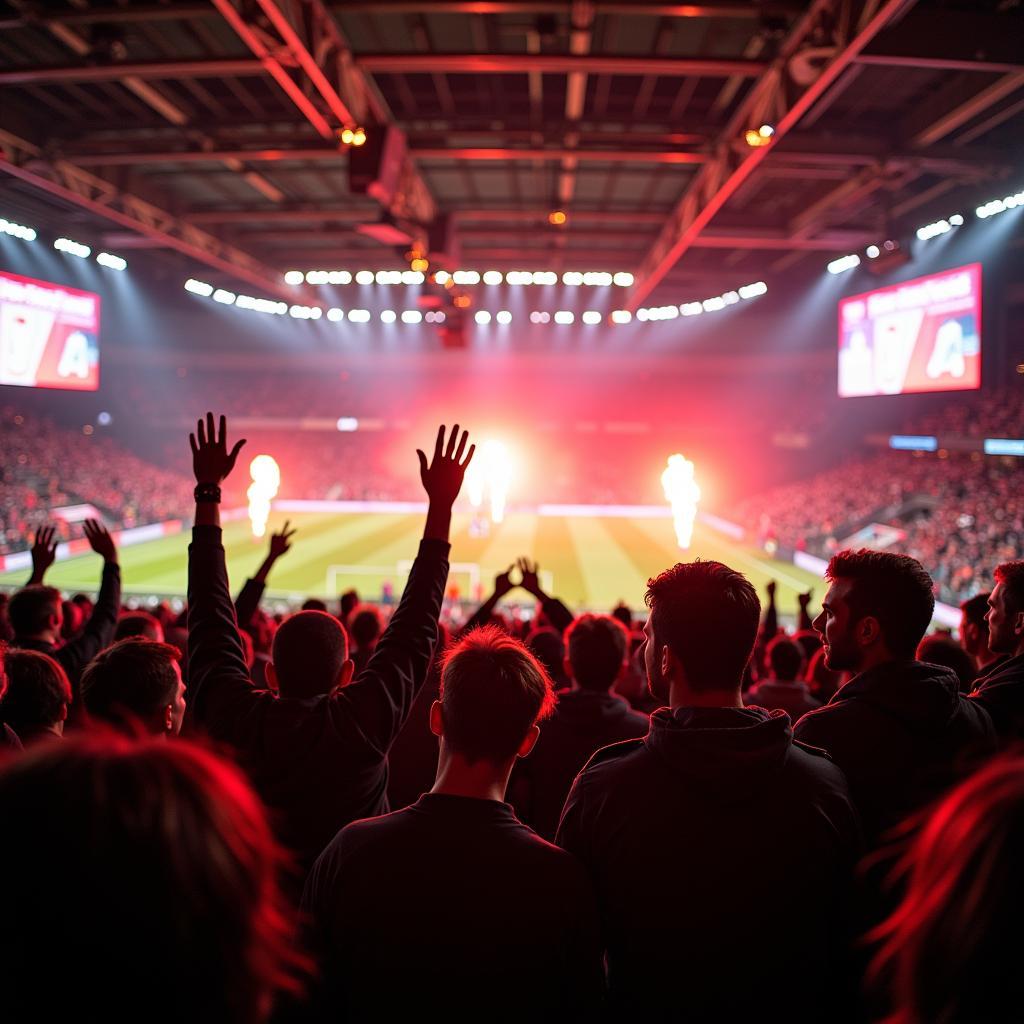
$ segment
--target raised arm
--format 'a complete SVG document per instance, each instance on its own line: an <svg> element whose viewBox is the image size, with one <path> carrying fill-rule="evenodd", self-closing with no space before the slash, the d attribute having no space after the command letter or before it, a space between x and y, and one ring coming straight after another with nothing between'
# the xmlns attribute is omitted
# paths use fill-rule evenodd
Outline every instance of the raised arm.
<svg viewBox="0 0 1024 1024"><path fill-rule="evenodd" d="M289 529L290 521L286 521L281 531L271 535L268 553L255 575L246 581L234 602L238 628L245 629L249 626L262 598L268 576L276 561L290 550L290 542L296 531Z"/></svg>
<svg viewBox="0 0 1024 1024"><path fill-rule="evenodd" d="M367 665L352 684L336 692L337 706L351 712L363 734L381 754L386 752L408 716L415 697L426 677L437 637L437 624L447 579L451 511L476 446L467 447L468 435L455 426L445 447L445 427L440 427L431 461L419 450L421 480L428 496L428 510L423 539L400 602Z"/></svg>
<svg viewBox="0 0 1024 1024"><path fill-rule="evenodd" d="M89 661L113 641L120 606L121 582L116 544L110 534L102 524L95 520L86 520L84 524L85 535L93 551L103 558L103 567L99 592L91 615L79 636L70 641L57 651L55 657L65 670L77 694L78 679Z"/></svg>
<svg viewBox="0 0 1024 1024"><path fill-rule="evenodd" d="M557 598L547 595L540 586L539 579L539 567L536 561L531 562L528 558L522 557L516 562L522 576L521 587L541 602L542 609L555 630L561 633L572 623L574 617L571 611Z"/></svg>
<svg viewBox="0 0 1024 1024"><path fill-rule="evenodd" d="M236 624L234 606L231 599L220 525L220 484L230 474L245 440L238 441L230 451L227 447L225 417L220 417L219 432L215 431L213 414L207 413L206 426L199 420L196 434L190 435L196 484L195 492L196 508L192 542L189 549L188 607L189 707L194 720L218 738L232 740L242 726L245 713L259 700L252 686Z"/></svg>
<svg viewBox="0 0 1024 1024"><path fill-rule="evenodd" d="M487 623L493 613L496 606L501 599L514 588L509 575L514 567L510 565L503 573L498 574L495 578L493 591L489 598L480 605L463 627L460 633L464 633Z"/></svg>
<svg viewBox="0 0 1024 1024"><path fill-rule="evenodd" d="M809 612L809 606L813 596L813 588L806 592L798 595L799 610L797 627L799 631L809 631L813 629L812 621L812 617Z"/></svg>

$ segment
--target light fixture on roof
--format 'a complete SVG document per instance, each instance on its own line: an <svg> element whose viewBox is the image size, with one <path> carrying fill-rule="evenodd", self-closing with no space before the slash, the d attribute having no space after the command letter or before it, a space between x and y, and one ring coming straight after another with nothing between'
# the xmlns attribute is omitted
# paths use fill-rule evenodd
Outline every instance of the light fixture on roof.
<svg viewBox="0 0 1024 1024"><path fill-rule="evenodd" d="M212 296L215 302L225 304L234 304L237 298L236 294L227 289L219 288L213 292Z"/></svg>
<svg viewBox="0 0 1024 1024"><path fill-rule="evenodd" d="M105 267L118 271L124 271L127 267L127 261L123 258L119 256L105 252L100 252L96 258L96 262Z"/></svg>
<svg viewBox="0 0 1024 1024"><path fill-rule="evenodd" d="M548 222L554 226L563 226L567 221L567 215L564 210L557 209L550 212L548 216Z"/></svg>
<svg viewBox="0 0 1024 1024"><path fill-rule="evenodd" d="M480 310L475 313L475 322L479 325L488 325L491 321L491 315L489 311Z"/></svg>
<svg viewBox="0 0 1024 1024"><path fill-rule="evenodd" d="M978 219L984 219L1024 205L1024 191L1003 198L992 200L976 208L975 212Z"/></svg>
<svg viewBox="0 0 1024 1024"><path fill-rule="evenodd" d="M380 316L381 322L389 324L394 323L398 317L394 310L386 309L381 311Z"/></svg>
<svg viewBox="0 0 1024 1024"><path fill-rule="evenodd" d="M289 285L298 285L302 283L305 276L302 271L294 270L290 270L284 274L285 283Z"/></svg>
<svg viewBox="0 0 1024 1024"><path fill-rule="evenodd" d="M851 270L860 265L861 260L858 254L850 254L843 257L838 258L828 263L826 268L829 273L835 275Z"/></svg>
<svg viewBox="0 0 1024 1024"><path fill-rule="evenodd" d="M57 250L79 258L88 258L91 253L91 248L86 245L67 238L61 237L53 242L53 247Z"/></svg>
<svg viewBox="0 0 1024 1024"><path fill-rule="evenodd" d="M340 141L345 145L349 145L359 147L365 144L367 137L365 129L359 126L345 127L339 134Z"/></svg>
<svg viewBox="0 0 1024 1024"><path fill-rule="evenodd" d="M195 279L190 278L185 282L184 287L186 291L204 297L208 297L212 295L214 290L213 286L208 283Z"/></svg>
<svg viewBox="0 0 1024 1024"><path fill-rule="evenodd" d="M630 311L626 310L613 310L611 314L611 321L615 324L628 324L632 319L632 315Z"/></svg>
<svg viewBox="0 0 1024 1024"><path fill-rule="evenodd" d="M775 133L775 128L769 124L762 124L758 129L748 129L744 134L744 139L748 146L752 148L759 148L768 145Z"/></svg>
<svg viewBox="0 0 1024 1024"><path fill-rule="evenodd" d="M500 310L495 316L496 323L503 325L509 325L512 321L512 315L510 311L506 310Z"/></svg>
<svg viewBox="0 0 1024 1024"><path fill-rule="evenodd" d="M0 232L25 241L34 241L37 236L35 229L8 220L4 218L0 218Z"/></svg>
<svg viewBox="0 0 1024 1024"><path fill-rule="evenodd" d="M355 278L357 284L366 285L374 283L374 272L367 270L361 270L356 273Z"/></svg>

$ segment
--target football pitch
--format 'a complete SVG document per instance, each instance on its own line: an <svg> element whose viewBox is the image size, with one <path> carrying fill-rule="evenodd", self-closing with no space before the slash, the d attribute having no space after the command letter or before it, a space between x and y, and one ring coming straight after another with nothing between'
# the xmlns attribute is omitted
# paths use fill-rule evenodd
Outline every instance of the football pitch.
<svg viewBox="0 0 1024 1024"><path fill-rule="evenodd" d="M822 580L797 567L776 562L698 522L689 552L677 549L671 519L539 515L514 512L485 536L475 535L469 514L453 516L450 595L471 603L489 595L495 576L523 554L539 562L543 587L573 608L607 611L622 599L639 613L648 579L678 561L699 558L718 560L747 575L764 601L764 587L771 578L777 580L779 614L795 615L797 592L813 587L819 600L825 589ZM268 529L278 530L287 518L297 530L290 551L273 567L267 587L267 598L296 602L307 596L332 597L353 586L366 600L377 601L387 581L398 598L424 526L422 514L301 512L289 514L274 511ZM126 595L171 597L185 595L189 530L121 549L123 587ZM267 543L253 539L247 519L226 523L224 532L231 586L235 592L263 561ZM47 583L69 592L96 590L100 572L99 558L91 553L56 563L47 574ZM0 574L0 586L23 586L28 571ZM510 603L529 603L528 594L514 590L506 600Z"/></svg>

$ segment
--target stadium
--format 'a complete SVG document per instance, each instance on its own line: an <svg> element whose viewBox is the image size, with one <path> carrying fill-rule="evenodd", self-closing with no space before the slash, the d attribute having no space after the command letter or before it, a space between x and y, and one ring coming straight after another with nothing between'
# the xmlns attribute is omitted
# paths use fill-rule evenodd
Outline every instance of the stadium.
<svg viewBox="0 0 1024 1024"><path fill-rule="evenodd" d="M951 816L996 798L996 788L967 791L988 754L1024 738L1024 222L1024 7L1019 0L765 0L683 4L614 0L209 0L0 2L0 642L14 689L22 650L60 662L61 716L40 731L89 735L89 718L236 750L241 779L304 875L337 831L444 790L444 727L425 695L443 697L441 657L514 640L568 707L598 671L572 666L572 640L615 621L605 712L641 716L651 732L594 733L546 812L529 765L515 764L485 792L540 835L584 861L601 842L565 839L580 770L607 744L653 736L660 716L764 713L793 752L749 776L762 781L820 749L849 777L833 784L853 810L778 811L795 835L808 819L832 822L819 852L862 834L867 849L946 798ZM988 1020L975 960L936 994L925 940L879 896L856 927L875 936L880 964L898 978L861 1018L909 1022ZM334 709L395 648L412 661L393 670L374 720L270 739L243 733L266 709L224 724L210 684L246 660L244 700L319 701ZM84 680L101 675L116 634L168 642L182 689L144 713L122 689L90 709ZM312 825L276 786L342 765L343 751L311 768L324 739L351 726L352 777L378 773L366 793ZM605 1018L587 1004L569 1019L663 1018L650 949L629 992L601 969ZM884 668L895 675L853 742L821 725ZM763 869L718 847L690 867L802 892L782 862ZM910 675L932 672L947 734L940 756L922 740ZM744 644L752 599L750 653L722 689L693 651L706 645L723 667ZM754 1019L740 995L692 1004L693 1019ZM838 1019L829 965L817 964L828 984L793 1019ZM0 670L0 729L34 736ZM769 840L713 814L702 828L750 847ZM690 976L733 990L694 938ZM436 600L432 621L394 643L412 604ZM440 540L451 543L429 598L422 581ZM931 836L898 900L921 893ZM712 786L716 814L734 799L690 764L685 778ZM758 950L796 943L752 925ZM413 772L413 726L433 745ZM785 966L774 952L758 979L769 988ZM651 817L705 813L682 798ZM686 642L654 637L655 621L672 622ZM848 756L876 742L880 768ZM533 716L543 766L546 705ZM714 932L717 911L703 904L693 919ZM962 897L982 919L991 907L973 890ZM600 880L634 868L586 863ZM643 820L646 790L620 810ZM885 758L897 719L904 753ZM638 826L651 849L673 838ZM351 994L351 1019L375 1019ZM299 687L278 647L306 672Z"/></svg>

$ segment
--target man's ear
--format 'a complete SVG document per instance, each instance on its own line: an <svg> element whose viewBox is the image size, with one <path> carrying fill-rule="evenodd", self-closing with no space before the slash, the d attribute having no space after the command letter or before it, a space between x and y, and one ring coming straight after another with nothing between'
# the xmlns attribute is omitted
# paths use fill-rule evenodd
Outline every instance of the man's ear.
<svg viewBox="0 0 1024 1024"><path fill-rule="evenodd" d="M517 758L525 758L533 749L540 735L540 728L536 724L530 727L530 728L519 747L516 754Z"/></svg>
<svg viewBox="0 0 1024 1024"><path fill-rule="evenodd" d="M59 718L60 722L66 721L68 716L68 704L64 702L61 706L61 710Z"/></svg>
<svg viewBox="0 0 1024 1024"><path fill-rule="evenodd" d="M170 736L174 731L173 705L167 704L163 709L163 731Z"/></svg>
<svg viewBox="0 0 1024 1024"><path fill-rule="evenodd" d="M334 689L340 689L348 685L351 681L354 675L355 665L351 659L346 659L343 663L339 672L338 680Z"/></svg>
<svg viewBox="0 0 1024 1024"><path fill-rule="evenodd" d="M1016 636L1024 636L1024 612L1018 612L1015 617L1014 626L1014 632Z"/></svg>
<svg viewBox="0 0 1024 1024"><path fill-rule="evenodd" d="M676 661L672 652L667 644L662 646L660 653L660 665L661 675L665 678L669 678L672 674Z"/></svg>
<svg viewBox="0 0 1024 1024"><path fill-rule="evenodd" d="M859 620L855 628L855 633L857 641L863 646L868 646L883 639L882 636L879 621L873 616L865 616Z"/></svg>
<svg viewBox="0 0 1024 1024"><path fill-rule="evenodd" d="M429 713L429 725L431 732L438 737L443 737L443 729L442 706L440 701L436 700L432 703Z"/></svg>

